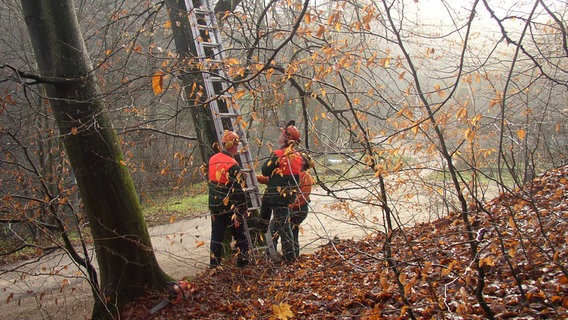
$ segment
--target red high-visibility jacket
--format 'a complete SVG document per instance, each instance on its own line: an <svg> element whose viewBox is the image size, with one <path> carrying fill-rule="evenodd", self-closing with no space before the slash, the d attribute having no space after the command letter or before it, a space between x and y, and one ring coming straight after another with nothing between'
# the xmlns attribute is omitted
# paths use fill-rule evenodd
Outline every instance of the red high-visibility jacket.
<svg viewBox="0 0 568 320"><path fill-rule="evenodd" d="M300 171L300 191L295 202L289 206L293 210L298 210L302 206L310 202L310 196L314 182L313 178L308 171Z"/></svg>
<svg viewBox="0 0 568 320"><path fill-rule="evenodd" d="M299 176L301 169L303 160L301 154L291 147L286 147L288 148L275 150L266 162L262 165L262 175L268 177L268 186L264 196L273 198L273 203L278 203L284 205L289 205L295 201L299 186Z"/></svg>

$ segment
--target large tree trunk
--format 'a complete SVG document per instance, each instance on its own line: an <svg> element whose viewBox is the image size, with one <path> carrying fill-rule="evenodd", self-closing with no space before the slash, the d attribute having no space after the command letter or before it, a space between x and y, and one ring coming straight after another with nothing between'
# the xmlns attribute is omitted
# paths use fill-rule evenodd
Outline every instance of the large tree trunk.
<svg viewBox="0 0 568 320"><path fill-rule="evenodd" d="M124 163L117 136L104 110L103 103L77 21L72 0L21 0L26 22L47 94L75 174L93 238L100 274L100 286L103 297L95 297L94 319L108 318L120 307L148 290L161 288L168 279L157 263L142 214L140 204L130 175Z"/></svg>

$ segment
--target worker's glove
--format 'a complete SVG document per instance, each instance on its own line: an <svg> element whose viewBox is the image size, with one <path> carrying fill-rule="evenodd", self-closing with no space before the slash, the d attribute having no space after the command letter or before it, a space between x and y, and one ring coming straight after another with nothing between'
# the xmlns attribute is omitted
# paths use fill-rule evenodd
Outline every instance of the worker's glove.
<svg viewBox="0 0 568 320"><path fill-rule="evenodd" d="M182 280L180 281L172 281L168 282L169 288L169 297L170 301L174 302L178 302L183 299L188 299L192 293L194 293L197 289L191 283L187 281Z"/></svg>

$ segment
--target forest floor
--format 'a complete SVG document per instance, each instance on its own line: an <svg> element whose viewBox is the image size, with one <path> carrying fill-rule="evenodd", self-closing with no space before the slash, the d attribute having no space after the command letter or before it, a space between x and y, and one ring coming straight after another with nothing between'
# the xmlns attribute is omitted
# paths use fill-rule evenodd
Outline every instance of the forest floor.
<svg viewBox="0 0 568 320"><path fill-rule="evenodd" d="M166 293L154 293L131 304L122 315L122 319L374 319L422 318L483 319L485 315L475 297L476 268L472 266L470 242L476 241L479 251L476 257L486 273L487 283L484 293L490 308L499 318L534 319L566 319L568 304L567 252L568 190L568 167L546 173L532 184L530 194L504 194L490 201L482 208L472 207L473 240L467 238L463 218L453 213L439 217L426 216L415 210L398 211L397 222L401 227L387 238L380 208L334 200L317 188L314 194L311 213L303 225L302 254L298 262L291 265L282 265L258 254L254 265L239 269L229 260L222 268L212 271L207 268L210 227L207 212L195 218L150 228L152 242L162 269L177 279L186 279L191 288L187 299L179 299L154 314L148 313L152 307L167 298ZM16 273L5 272L8 268L2 268L0 280L0 319L88 319L91 308L90 288L83 274L61 252L40 261L26 261ZM353 197L352 190L346 189L339 196L346 199ZM348 217L355 210L366 210L367 214L356 217ZM389 257L385 256L387 239L391 241ZM512 277L517 276L524 284L518 287Z"/></svg>
<svg viewBox="0 0 568 320"><path fill-rule="evenodd" d="M0 320L17 319L89 319L92 305L90 286L82 270L75 265L64 252L60 251L13 264L0 266ZM333 239L352 240L359 240L371 233L384 229L381 209L358 202L340 201L336 199L363 199L369 195L371 186L360 186L356 189L336 187L335 198L330 196L318 186L313 190L309 216L302 225L302 234L300 238L302 254L312 254ZM208 269L209 255L210 222L208 212L204 212L192 218L159 225L149 228L152 243L158 260L163 270L175 279L183 279L199 276ZM432 218L410 210L403 210L398 216L400 224L409 225ZM164 217L163 221L175 221L170 217ZM353 216L352 211L360 212L357 217ZM90 247L89 254L92 258L94 253Z"/></svg>

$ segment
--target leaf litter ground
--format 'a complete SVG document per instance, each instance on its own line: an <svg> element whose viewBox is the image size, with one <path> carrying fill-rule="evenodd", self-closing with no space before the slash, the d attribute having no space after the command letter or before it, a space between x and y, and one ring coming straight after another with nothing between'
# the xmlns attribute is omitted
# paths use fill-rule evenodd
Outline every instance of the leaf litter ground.
<svg viewBox="0 0 568 320"><path fill-rule="evenodd" d="M485 278L482 297L496 319L568 319L568 252L567 247L568 201L568 166L542 174L523 189L502 194L483 206L471 205L469 216L471 231L469 237L462 216L454 213L445 218L396 231L391 234L391 244L387 245L387 234L381 233L372 234L360 241L342 240L337 243L330 243L313 254L303 254L295 264L283 265L262 257L253 265L238 269L230 260L222 269L208 270L188 280L192 290L189 297L177 300L154 314L148 313L152 307L167 298L167 294L158 292L144 297L126 306L121 315L122 319L409 319L487 319L476 297L479 270L483 271ZM477 255L472 259L472 243L477 246ZM391 257L385 255L390 251Z"/></svg>

